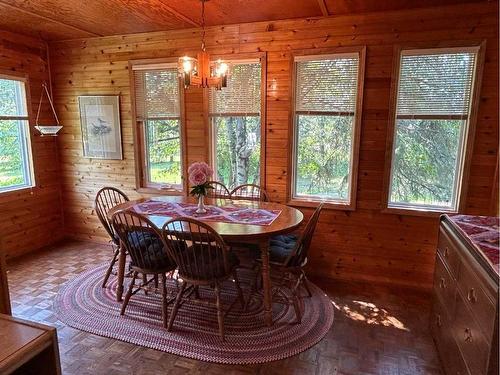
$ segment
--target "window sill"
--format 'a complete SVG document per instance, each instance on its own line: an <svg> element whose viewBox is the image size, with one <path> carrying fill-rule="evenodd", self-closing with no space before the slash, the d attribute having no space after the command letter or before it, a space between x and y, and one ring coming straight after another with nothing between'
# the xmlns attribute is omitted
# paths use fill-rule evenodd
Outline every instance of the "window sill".
<svg viewBox="0 0 500 375"><path fill-rule="evenodd" d="M35 188L35 186L20 186L12 188L8 189L2 190L0 192L0 196L4 197L7 196L19 194L30 193L32 193Z"/></svg>
<svg viewBox="0 0 500 375"><path fill-rule="evenodd" d="M295 207L301 207L316 208L320 202L324 202L324 209L340 210L347 211L354 211L356 206L352 203L348 204L348 203L343 204L343 203L315 200L304 200L294 198L296 199L291 199L286 203L290 206Z"/></svg>
<svg viewBox="0 0 500 375"><path fill-rule="evenodd" d="M141 194L152 194L156 195L177 196L181 196L185 195L185 192L183 191L174 190L170 189L166 189L151 187L140 187L142 188L137 188L136 191Z"/></svg>
<svg viewBox="0 0 500 375"><path fill-rule="evenodd" d="M435 208L437 209L427 208L421 208L413 207L415 208L405 207L387 207L381 211L382 213L391 214L410 216L433 217L439 217L444 214L453 214L458 212L452 209L441 209Z"/></svg>

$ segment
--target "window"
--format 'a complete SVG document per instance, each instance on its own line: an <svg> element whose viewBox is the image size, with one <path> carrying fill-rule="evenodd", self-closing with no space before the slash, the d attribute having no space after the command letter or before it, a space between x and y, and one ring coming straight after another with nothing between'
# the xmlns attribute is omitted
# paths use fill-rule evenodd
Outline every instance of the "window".
<svg viewBox="0 0 500 375"><path fill-rule="evenodd" d="M261 83L262 67L259 59L245 61L232 61L227 86L221 90L210 89L209 110L212 138L212 160L216 174L216 179L231 188L245 183L260 184L261 176Z"/></svg>
<svg viewBox="0 0 500 375"><path fill-rule="evenodd" d="M295 99L294 140L292 180L292 200L310 201L325 200L331 203L346 206L353 206L357 163L357 149L359 141L359 119L362 82L360 57L365 53L361 52L295 57Z"/></svg>
<svg viewBox="0 0 500 375"><path fill-rule="evenodd" d="M455 48L451 49L404 50L400 53L398 88L396 102L394 132L394 139L392 147L392 163L391 164L388 207L443 211L457 211L458 205L464 161L466 139L471 110L471 99L473 88L478 48Z"/></svg>
<svg viewBox="0 0 500 375"><path fill-rule="evenodd" d="M0 192L14 190L34 186L34 180L32 170L32 165L30 143L29 120L26 95L25 80L5 78L0 77Z"/></svg>
<svg viewBox="0 0 500 375"><path fill-rule="evenodd" d="M135 84L135 109L138 132L139 167L141 180L140 187L147 188L158 188L175 191L183 191L183 164L180 92L180 86L176 64L170 63L169 64L137 65L132 66Z"/></svg>

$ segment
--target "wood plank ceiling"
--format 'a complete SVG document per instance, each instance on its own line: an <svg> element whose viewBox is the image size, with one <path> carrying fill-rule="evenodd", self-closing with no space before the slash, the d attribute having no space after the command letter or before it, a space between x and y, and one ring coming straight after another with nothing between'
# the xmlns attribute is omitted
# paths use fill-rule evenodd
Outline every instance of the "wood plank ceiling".
<svg viewBox="0 0 500 375"><path fill-rule="evenodd" d="M61 40L92 37L189 28L200 25L200 0L87 0L83 1L69 0L0 0L0 29L37 37L46 40ZM211 0L206 6L206 15L207 25L221 25L250 22L309 17L380 11L479 1L482 0L381 0L377 1L355 0Z"/></svg>

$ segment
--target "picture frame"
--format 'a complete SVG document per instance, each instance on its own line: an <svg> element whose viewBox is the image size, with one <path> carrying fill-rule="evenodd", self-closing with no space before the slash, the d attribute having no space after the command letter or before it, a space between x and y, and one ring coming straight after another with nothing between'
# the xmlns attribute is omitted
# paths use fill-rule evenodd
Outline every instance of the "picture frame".
<svg viewBox="0 0 500 375"><path fill-rule="evenodd" d="M119 96L106 95L100 96L79 96L78 98L82 136L83 156L89 158L119 160L123 160L120 117Z"/></svg>

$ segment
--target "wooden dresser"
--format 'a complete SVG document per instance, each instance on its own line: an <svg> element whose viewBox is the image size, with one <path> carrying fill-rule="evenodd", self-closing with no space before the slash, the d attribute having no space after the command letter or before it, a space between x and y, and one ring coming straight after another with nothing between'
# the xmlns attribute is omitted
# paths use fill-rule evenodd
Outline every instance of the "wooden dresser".
<svg viewBox="0 0 500 375"><path fill-rule="evenodd" d="M498 232L498 218L474 217L462 215L451 216L443 215L441 219L437 252L433 294L433 307L431 316L430 327L444 370L447 375L469 374L474 375L498 375L498 265L494 255L498 240L491 240L494 231ZM482 220L490 224L491 227L478 225L476 230L473 224ZM477 245L489 236L487 247ZM488 250L489 257L483 252L484 247ZM491 232L482 235L483 230ZM468 220L472 223L469 228Z"/></svg>

